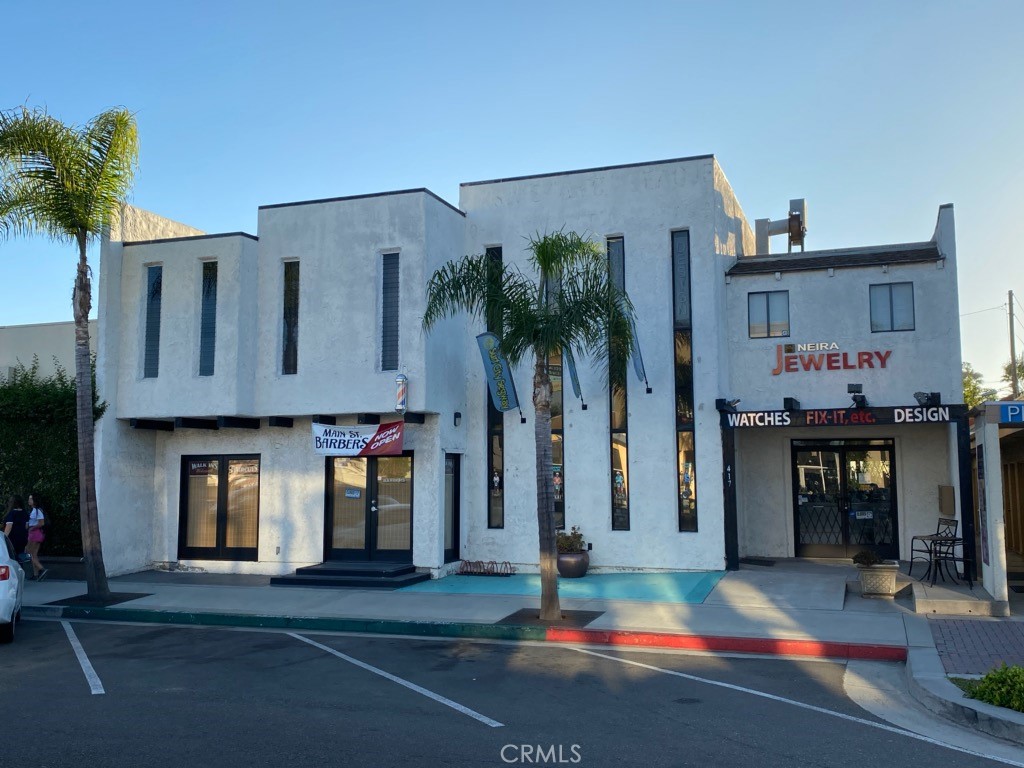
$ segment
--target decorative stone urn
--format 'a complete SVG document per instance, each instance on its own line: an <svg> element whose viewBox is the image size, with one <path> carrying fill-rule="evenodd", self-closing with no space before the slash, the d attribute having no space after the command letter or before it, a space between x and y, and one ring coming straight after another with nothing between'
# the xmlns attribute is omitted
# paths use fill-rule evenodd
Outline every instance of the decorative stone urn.
<svg viewBox="0 0 1024 768"><path fill-rule="evenodd" d="M883 561L873 552L867 550L859 553L853 558L854 562L858 566L862 597L894 597L896 592L896 576L898 572L899 565L897 561Z"/></svg>

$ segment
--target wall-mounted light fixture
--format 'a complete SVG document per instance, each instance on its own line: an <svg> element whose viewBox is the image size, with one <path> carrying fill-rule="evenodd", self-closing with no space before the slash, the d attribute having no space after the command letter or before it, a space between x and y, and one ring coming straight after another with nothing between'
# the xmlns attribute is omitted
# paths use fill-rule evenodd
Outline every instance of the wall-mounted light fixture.
<svg viewBox="0 0 1024 768"><path fill-rule="evenodd" d="M457 411L454 414L453 422L455 427L459 427L461 423L462 417L461 412Z"/></svg>
<svg viewBox="0 0 1024 768"><path fill-rule="evenodd" d="M801 406L800 402L796 398L790 397L785 397L783 405L784 410L789 411L797 411L801 410Z"/></svg>
<svg viewBox="0 0 1024 768"><path fill-rule="evenodd" d="M859 409L868 407L868 402L864 394L856 393L851 396L853 402L853 406Z"/></svg>
<svg viewBox="0 0 1024 768"><path fill-rule="evenodd" d="M730 400L724 399L716 399L715 403L716 405L716 409L721 412L732 413L736 413L736 406L742 401L738 398Z"/></svg>
<svg viewBox="0 0 1024 768"><path fill-rule="evenodd" d="M941 394L937 392L927 392L919 391L914 393L914 397L919 405L925 407L931 407L941 405Z"/></svg>

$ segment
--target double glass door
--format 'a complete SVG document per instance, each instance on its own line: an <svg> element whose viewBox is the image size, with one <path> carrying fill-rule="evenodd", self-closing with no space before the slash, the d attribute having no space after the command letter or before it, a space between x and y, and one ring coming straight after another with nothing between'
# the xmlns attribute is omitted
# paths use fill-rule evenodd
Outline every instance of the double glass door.
<svg viewBox="0 0 1024 768"><path fill-rule="evenodd" d="M400 562L412 562L412 491L413 487L412 454L399 456L363 457L330 457L327 461L327 484L328 492L325 532L325 559Z"/></svg>
<svg viewBox="0 0 1024 768"><path fill-rule="evenodd" d="M861 550L872 550L885 559L899 558L894 449L893 441L874 440L865 442L839 441L792 441L796 557L851 557Z"/></svg>

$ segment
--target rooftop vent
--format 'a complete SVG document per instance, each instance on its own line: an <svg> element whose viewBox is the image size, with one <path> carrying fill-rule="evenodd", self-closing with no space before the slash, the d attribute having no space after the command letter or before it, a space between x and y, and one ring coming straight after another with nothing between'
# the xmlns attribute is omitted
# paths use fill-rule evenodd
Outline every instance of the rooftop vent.
<svg viewBox="0 0 1024 768"><path fill-rule="evenodd" d="M805 199L792 199L789 203L789 210L787 218L779 220L761 219L755 220L756 250L757 255L770 255L770 236L788 234L788 247L787 252L791 253L794 245L798 245L802 253L804 249L804 243L807 230L807 215Z"/></svg>

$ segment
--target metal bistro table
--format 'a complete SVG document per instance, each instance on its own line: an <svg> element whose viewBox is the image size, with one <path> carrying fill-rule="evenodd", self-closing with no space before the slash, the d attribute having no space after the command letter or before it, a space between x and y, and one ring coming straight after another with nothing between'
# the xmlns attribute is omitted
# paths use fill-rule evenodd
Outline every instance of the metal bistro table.
<svg viewBox="0 0 1024 768"><path fill-rule="evenodd" d="M931 587L935 585L937 575L945 582L945 575L949 576L952 582L959 583L959 579L956 566L958 562L963 564L963 578L973 591L973 581L970 570L970 564L963 555L964 538L955 536L931 535L917 538L927 543L929 560L927 570L919 581L929 580ZM957 547L961 547L961 555L957 557L956 552Z"/></svg>

